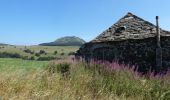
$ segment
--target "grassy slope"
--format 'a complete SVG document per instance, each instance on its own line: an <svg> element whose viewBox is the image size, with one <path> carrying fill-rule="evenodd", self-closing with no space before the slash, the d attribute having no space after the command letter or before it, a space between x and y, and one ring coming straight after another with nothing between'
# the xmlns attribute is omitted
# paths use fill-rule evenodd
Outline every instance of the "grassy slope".
<svg viewBox="0 0 170 100"><path fill-rule="evenodd" d="M78 63L72 63L69 77L64 77L58 73L51 73L43 66L47 64L47 62L26 61L15 59L0 59L1 63L0 83L0 97L4 99L21 100L26 100L30 99L37 100L160 100L166 100L170 99L170 84L169 75L162 77L149 77L139 76L135 73L128 69L119 69L118 67L113 71L114 73L105 72L99 73L97 69L98 65L93 64L89 65L80 62ZM67 62L71 63L71 60L64 61L60 61L54 62L57 64L63 62ZM88 67L92 69L84 69L88 66ZM119 66L116 63L115 66Z"/></svg>
<svg viewBox="0 0 170 100"><path fill-rule="evenodd" d="M41 50L45 50L47 53L46 57L47 56L60 56L61 53L65 53L66 55L70 52L74 52L79 49L79 46L27 46L26 49L29 49L33 51L38 52ZM23 51L25 48L25 46L3 46L6 48L1 48L0 51L1 52L17 53L18 53L25 56L35 56L24 52ZM58 51L57 55L52 54L57 50Z"/></svg>

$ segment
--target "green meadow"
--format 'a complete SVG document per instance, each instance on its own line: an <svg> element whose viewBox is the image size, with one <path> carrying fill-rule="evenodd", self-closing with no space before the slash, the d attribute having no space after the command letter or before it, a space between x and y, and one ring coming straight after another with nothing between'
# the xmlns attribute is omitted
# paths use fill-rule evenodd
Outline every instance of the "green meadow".
<svg viewBox="0 0 170 100"><path fill-rule="evenodd" d="M7 45L9 46L0 46L0 58L19 58L25 60L31 60L44 61L48 61L56 59L64 59L69 56L72 55L74 55L77 50L78 50L79 46L13 46Z"/></svg>
<svg viewBox="0 0 170 100"><path fill-rule="evenodd" d="M4 73L8 72L9 74L12 73L16 73L14 72L21 70L19 71L27 72L39 70L42 70L45 66L46 65L48 64L48 61L32 61L19 59L9 58L0 58L0 72L2 73L6 72Z"/></svg>
<svg viewBox="0 0 170 100"><path fill-rule="evenodd" d="M122 66L115 63L110 64L106 63L95 63L86 64L85 62L77 61L73 61L69 58L62 60L48 62L46 61L33 61L18 59L2 58L4 59L0 59L0 99L3 100L170 100L170 80L169 78L170 74L166 74L165 76L153 76L152 74L148 74L148 76L143 76L139 74L131 69ZM111 66L115 67L112 69L107 69Z"/></svg>
<svg viewBox="0 0 170 100"><path fill-rule="evenodd" d="M68 53L73 52L74 52L79 49L79 46L0 46L1 48L0 47L0 52L4 52L15 53L19 53L19 54L27 56L32 56L29 54L24 52L23 50L30 49L30 50L36 52L34 53L41 51L39 50L43 50L46 51L47 55L54 55L54 51L57 51L57 55L58 57L61 53L65 53L63 54L68 55Z"/></svg>

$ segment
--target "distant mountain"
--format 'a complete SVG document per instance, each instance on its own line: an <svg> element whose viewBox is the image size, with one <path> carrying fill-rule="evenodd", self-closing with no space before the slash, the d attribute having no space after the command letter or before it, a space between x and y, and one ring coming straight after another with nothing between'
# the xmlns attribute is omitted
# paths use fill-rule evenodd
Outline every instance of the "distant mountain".
<svg viewBox="0 0 170 100"><path fill-rule="evenodd" d="M6 46L10 44L8 44L0 43L0 46Z"/></svg>
<svg viewBox="0 0 170 100"><path fill-rule="evenodd" d="M44 46L80 46L84 44L86 42L84 40L78 37L72 36L68 36L60 38L53 42L39 44L39 45Z"/></svg>

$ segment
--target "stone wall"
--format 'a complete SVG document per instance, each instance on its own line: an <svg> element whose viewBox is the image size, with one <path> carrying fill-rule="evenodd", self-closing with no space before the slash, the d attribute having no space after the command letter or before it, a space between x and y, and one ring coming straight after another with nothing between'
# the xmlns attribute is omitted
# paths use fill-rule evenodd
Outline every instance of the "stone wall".
<svg viewBox="0 0 170 100"><path fill-rule="evenodd" d="M161 68L157 68L156 65L156 38L154 37L149 37L151 38L141 39L132 39L121 41L104 42L96 43L88 43L83 46L78 52L78 54L85 58L86 60L93 59L104 60L111 61L115 60L121 63L138 66L138 70L142 72L146 72L150 70L158 72L165 70L167 70L170 65L170 37L161 37L162 55L162 59L163 65Z"/></svg>
<svg viewBox="0 0 170 100"><path fill-rule="evenodd" d="M123 63L138 66L138 70L142 72L146 72L150 70L154 70L157 72L161 71L166 70L170 67L170 32L160 29L161 43L162 49L162 63L158 63L159 58L161 58L158 53L158 51L156 55L156 50L161 52L161 50L157 50L157 42L156 38L157 34L155 25L131 13L128 13L116 23L110 27L93 40L91 42L87 43L80 48L80 50L78 50L77 55L79 55L83 57L88 61L91 59L95 59L111 61L116 60L120 63ZM158 64L163 65L160 67L158 67ZM156 60L156 56L157 58L157 63Z"/></svg>

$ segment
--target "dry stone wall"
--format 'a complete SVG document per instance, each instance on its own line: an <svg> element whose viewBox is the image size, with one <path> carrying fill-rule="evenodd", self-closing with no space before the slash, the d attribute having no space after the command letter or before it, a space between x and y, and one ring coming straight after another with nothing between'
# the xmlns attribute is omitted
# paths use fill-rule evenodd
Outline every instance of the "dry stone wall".
<svg viewBox="0 0 170 100"><path fill-rule="evenodd" d="M79 55L83 57L87 62L91 59L95 59L111 61L116 60L120 63L123 63L138 66L138 70L142 72L146 72L150 70L153 70L157 72L161 71L166 70L170 67L170 32L160 29L161 40L162 52L162 66L158 68L156 65L156 55L157 57L160 55L156 54L157 43L156 36L156 26L149 22L144 20L141 18L131 13L128 13L116 23L109 28L101 34L96 38L90 42L85 44L77 51L77 55Z"/></svg>
<svg viewBox="0 0 170 100"><path fill-rule="evenodd" d="M109 42L93 43L88 43L81 49L77 52L80 54L87 60L94 59L112 61L117 61L122 64L122 63L127 64L133 66L133 65L137 66L139 71L142 72L146 72L150 70L158 72L167 70L170 66L170 37L161 37L162 55L163 65L161 68L157 68L156 65L156 38L154 37L150 37L152 38L148 38L139 40L135 40L135 39L113 42Z"/></svg>

